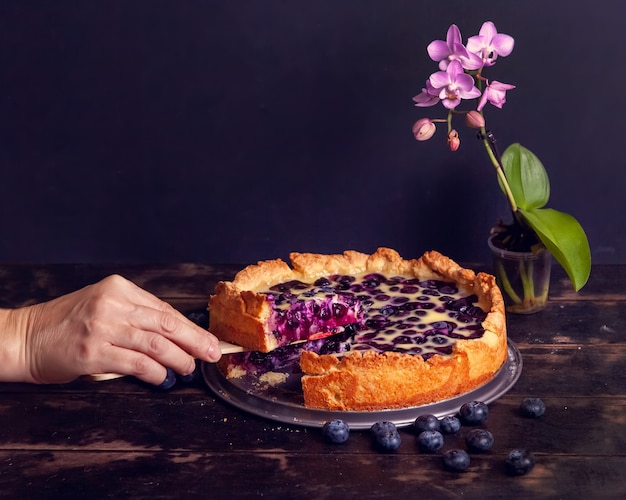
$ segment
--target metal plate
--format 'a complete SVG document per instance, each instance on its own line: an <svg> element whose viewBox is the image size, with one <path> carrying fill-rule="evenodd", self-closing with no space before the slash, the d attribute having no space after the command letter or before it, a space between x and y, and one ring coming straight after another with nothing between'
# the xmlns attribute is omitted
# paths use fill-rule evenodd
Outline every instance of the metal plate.
<svg viewBox="0 0 626 500"><path fill-rule="evenodd" d="M288 376L286 381L275 386L259 384L257 378L245 377L237 379L226 379L214 364L202 363L202 373L206 384L216 395L226 402L244 411L279 422L308 427L320 427L327 421L338 418L347 422L351 429L368 429L378 421L391 421L399 427L411 425L418 415L426 413L433 414L439 417L455 414L463 403L475 400L490 403L502 396L516 383L522 373L522 360L520 352L514 344L509 341L507 361L492 380L478 388L453 398L435 403L402 409L365 412L349 412L312 409L304 407L299 375L293 374Z"/></svg>

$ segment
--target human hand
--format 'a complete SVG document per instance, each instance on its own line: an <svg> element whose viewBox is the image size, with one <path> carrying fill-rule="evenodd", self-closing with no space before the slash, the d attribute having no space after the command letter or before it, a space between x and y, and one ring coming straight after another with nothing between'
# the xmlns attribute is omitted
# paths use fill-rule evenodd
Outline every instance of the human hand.
<svg viewBox="0 0 626 500"><path fill-rule="evenodd" d="M195 358L210 362L216 362L221 356L216 337L194 324L171 306L121 276L112 275L97 283L48 302L12 311L11 323L19 334L20 344L14 375L23 374L16 377L0 372L3 380L11 379L37 383L64 383L83 375L111 372L134 376L146 382L157 385L166 379L166 366L183 375L189 375L195 368Z"/></svg>

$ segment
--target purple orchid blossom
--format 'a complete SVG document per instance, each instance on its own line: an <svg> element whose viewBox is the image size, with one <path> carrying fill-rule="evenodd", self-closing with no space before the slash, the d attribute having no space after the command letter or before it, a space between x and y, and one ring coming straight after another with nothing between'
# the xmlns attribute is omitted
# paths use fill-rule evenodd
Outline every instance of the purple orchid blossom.
<svg viewBox="0 0 626 500"><path fill-rule="evenodd" d="M496 81L494 81L486 86L476 110L481 111L488 101L489 102L500 109L506 101L506 91L515 88L515 85L507 84Z"/></svg>
<svg viewBox="0 0 626 500"><path fill-rule="evenodd" d="M427 107L435 105L440 101L438 94L440 94L438 90L434 88L428 79L426 82L426 87L422 89L421 93L413 97L413 101L416 103L415 106L422 107Z"/></svg>
<svg viewBox="0 0 626 500"><path fill-rule="evenodd" d="M453 114L466 114L466 124L472 128L484 129L485 123L482 111L488 102L500 109L505 104L507 91L515 88L515 85L503 83L495 80L490 82L482 74L485 67L494 65L498 56L507 57L513 50L514 40L511 36L497 32L494 22L488 21L482 24L479 35L471 37L468 41L467 47L463 45L460 30L456 25L452 24L447 31L446 41L436 40L430 43L427 48L428 54L439 65L440 71L431 74L420 94L412 97L416 107L429 107L441 103L448 111L447 120L426 118L415 122L413 133L418 141L428 140L435 132L434 122L448 121L448 143L451 150L456 151L461 143L458 134L451 126ZM478 105L474 111L465 112L456 110L462 100L477 99ZM485 89L481 92L477 82L485 83Z"/></svg>
<svg viewBox="0 0 626 500"><path fill-rule="evenodd" d="M475 70L480 69L483 65L482 58L468 50L463 44L459 28L454 24L449 27L446 37L446 41L440 40L435 40L428 45L427 50L429 55L434 61L439 62L439 69L445 72L452 61L460 61L464 69L471 70Z"/></svg>
<svg viewBox="0 0 626 500"><path fill-rule="evenodd" d="M452 60L448 65L446 71L440 71L432 74L429 79L432 87L438 91L438 96L445 108L452 109L459 105L462 99L468 99L477 98L481 93L479 89L474 85L474 80L472 76L465 73L461 63L456 60Z"/></svg>
<svg viewBox="0 0 626 500"><path fill-rule="evenodd" d="M504 57L509 55L512 51L514 47L514 40L511 36L497 32L497 30L493 22L490 21L483 23L478 35L470 37L467 43L467 51L476 55L480 58L483 66L493 66L498 56Z"/></svg>

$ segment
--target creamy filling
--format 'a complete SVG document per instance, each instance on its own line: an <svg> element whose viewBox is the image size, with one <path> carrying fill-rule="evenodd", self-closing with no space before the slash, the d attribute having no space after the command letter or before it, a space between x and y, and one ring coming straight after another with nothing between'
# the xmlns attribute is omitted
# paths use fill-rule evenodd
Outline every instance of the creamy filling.
<svg viewBox="0 0 626 500"><path fill-rule="evenodd" d="M378 352L396 351L428 358L436 354L450 354L457 339L472 339L481 337L484 332L482 325L487 313L476 305L477 297L460 293L455 283L436 280L421 281L412 277L398 276L388 277L378 273L367 273L355 276L334 275L318 279L313 284L294 280L274 286L265 292L273 307L272 330L282 344L299 340L310 339L297 345L287 345L269 353L244 353L232 356L231 363L239 364L249 372L275 370L298 364L300 351L304 349L324 354L371 350Z"/></svg>

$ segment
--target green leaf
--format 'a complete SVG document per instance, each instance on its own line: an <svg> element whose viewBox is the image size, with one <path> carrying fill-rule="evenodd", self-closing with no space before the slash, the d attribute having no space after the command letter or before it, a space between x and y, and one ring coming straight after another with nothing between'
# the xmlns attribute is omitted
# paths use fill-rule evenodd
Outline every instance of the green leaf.
<svg viewBox="0 0 626 500"><path fill-rule="evenodd" d="M521 214L530 226L537 234L541 241L566 271L576 291L580 290L588 280L591 269L591 254L586 234L576 219L568 214L551 209L534 208L529 210L520 209Z"/></svg>
<svg viewBox="0 0 626 500"><path fill-rule="evenodd" d="M548 201L550 194L550 186L547 173L541 161L529 150L517 143L509 146L504 152L501 159L504 172L517 205L522 209L529 210L545 206Z"/></svg>

